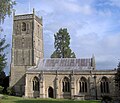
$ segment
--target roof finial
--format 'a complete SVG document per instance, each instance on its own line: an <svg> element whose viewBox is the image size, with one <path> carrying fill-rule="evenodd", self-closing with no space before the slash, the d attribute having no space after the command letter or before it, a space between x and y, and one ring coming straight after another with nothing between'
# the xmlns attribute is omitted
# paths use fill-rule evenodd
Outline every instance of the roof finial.
<svg viewBox="0 0 120 103"><path fill-rule="evenodd" d="M92 58L95 58L95 56L96 55L92 54Z"/></svg>
<svg viewBox="0 0 120 103"><path fill-rule="evenodd" d="M35 9L33 7L33 14L35 14Z"/></svg>
<svg viewBox="0 0 120 103"><path fill-rule="evenodd" d="M92 64L93 70L97 68L96 67L95 57L93 53L92 58Z"/></svg>

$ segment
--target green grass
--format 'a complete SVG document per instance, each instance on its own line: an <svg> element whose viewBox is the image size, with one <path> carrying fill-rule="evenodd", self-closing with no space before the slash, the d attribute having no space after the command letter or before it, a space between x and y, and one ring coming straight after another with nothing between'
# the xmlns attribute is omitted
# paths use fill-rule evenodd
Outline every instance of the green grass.
<svg viewBox="0 0 120 103"><path fill-rule="evenodd" d="M32 98L24 98L20 97L10 96L5 95L1 100L0 98L0 103L100 103L100 101L94 101L90 100L86 101L88 100L84 101L72 100L58 99L42 99L36 98L38 99Z"/></svg>

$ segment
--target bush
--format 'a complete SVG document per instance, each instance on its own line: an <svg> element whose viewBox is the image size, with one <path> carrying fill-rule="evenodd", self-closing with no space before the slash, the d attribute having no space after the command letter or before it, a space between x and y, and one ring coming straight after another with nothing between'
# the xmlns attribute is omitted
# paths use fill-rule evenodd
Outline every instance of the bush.
<svg viewBox="0 0 120 103"><path fill-rule="evenodd" d="M8 87L7 90L7 94L10 95L15 95L15 92L13 87Z"/></svg>
<svg viewBox="0 0 120 103"><path fill-rule="evenodd" d="M3 88L4 87L0 86L0 94L4 93L3 92Z"/></svg>
<svg viewBox="0 0 120 103"><path fill-rule="evenodd" d="M106 103L109 101L109 103L111 103L112 99L112 97L105 95L103 96L102 97L102 101L104 101Z"/></svg>

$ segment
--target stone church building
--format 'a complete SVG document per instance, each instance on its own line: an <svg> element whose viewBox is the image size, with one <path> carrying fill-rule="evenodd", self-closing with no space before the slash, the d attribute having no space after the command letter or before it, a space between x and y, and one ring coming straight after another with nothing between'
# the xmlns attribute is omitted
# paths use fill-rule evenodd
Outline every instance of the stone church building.
<svg viewBox="0 0 120 103"><path fill-rule="evenodd" d="M12 57L10 75L10 86L11 88L12 86L15 91L16 95L28 97L49 98L58 98L83 99L100 99L102 95L107 95L112 97L115 98L117 97L116 92L114 80L116 70L97 70L96 68L95 57L93 56L90 58L80 58L82 59L76 58L52 58L47 59L42 57L44 57L43 34L43 29L42 18L37 17L35 14L34 9L32 14L16 15L14 13L13 24L12 45Z"/></svg>

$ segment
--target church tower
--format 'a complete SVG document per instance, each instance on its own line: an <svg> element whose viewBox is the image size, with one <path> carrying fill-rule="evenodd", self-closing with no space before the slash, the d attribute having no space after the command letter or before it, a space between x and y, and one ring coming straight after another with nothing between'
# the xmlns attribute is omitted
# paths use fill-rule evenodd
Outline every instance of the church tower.
<svg viewBox="0 0 120 103"><path fill-rule="evenodd" d="M10 83L10 87L12 87L14 88L17 95L24 95L25 77L25 73L27 68L34 66L36 66L39 59L43 58L44 53L43 52L43 31L42 18L37 17L35 14L34 8L33 10L33 14L17 15L14 14L13 23L13 28L12 43L12 47L11 68Z"/></svg>

